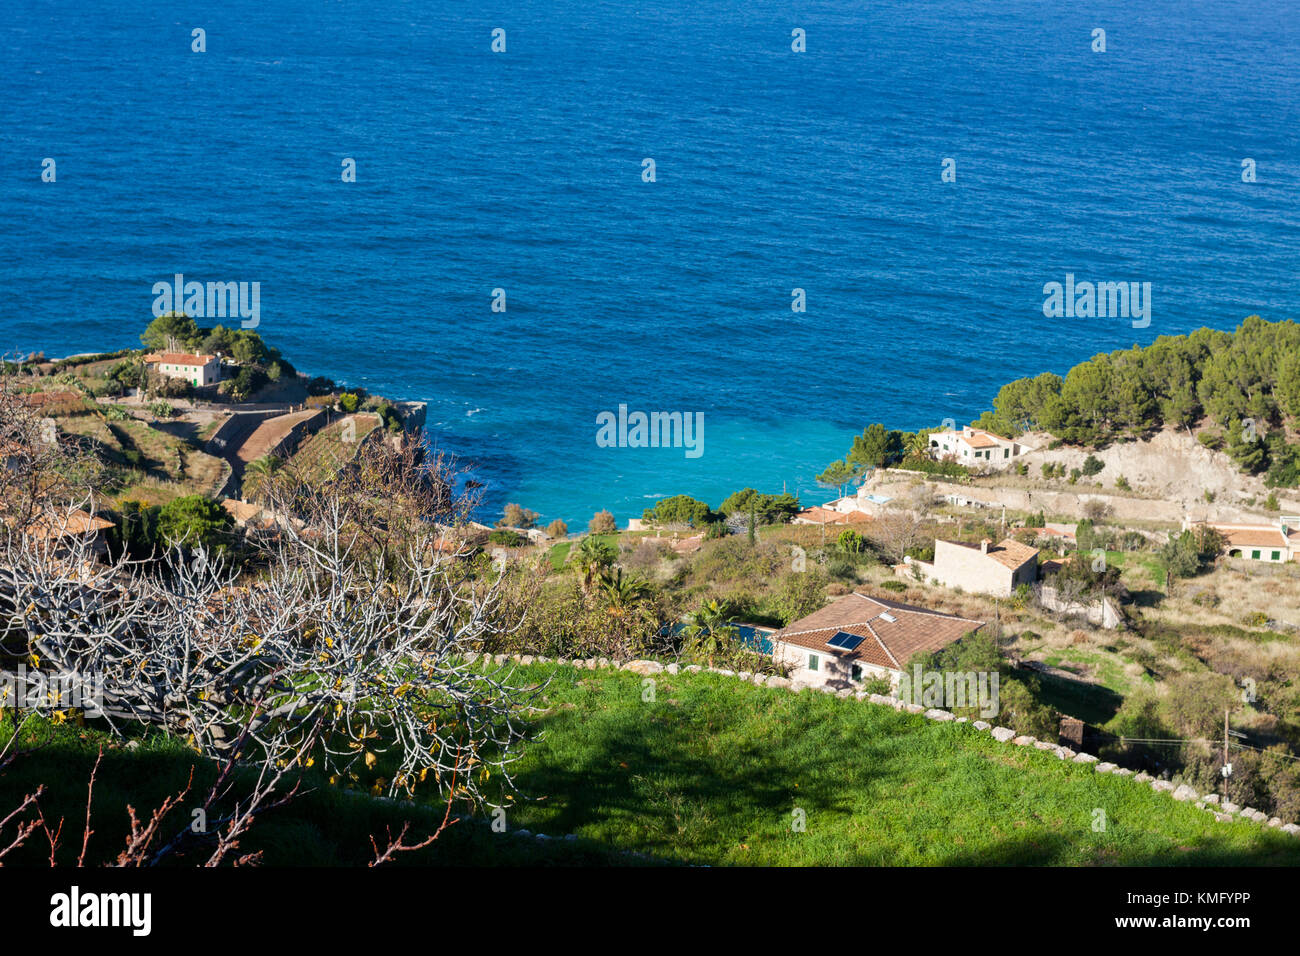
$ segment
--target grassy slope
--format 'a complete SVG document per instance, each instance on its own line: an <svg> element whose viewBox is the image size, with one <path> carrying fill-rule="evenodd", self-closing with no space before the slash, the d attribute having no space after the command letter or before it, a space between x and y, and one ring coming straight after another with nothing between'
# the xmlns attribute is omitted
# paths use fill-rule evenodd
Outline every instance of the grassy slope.
<svg viewBox="0 0 1300 956"><path fill-rule="evenodd" d="M513 809L511 824L551 833L575 832L607 844L686 862L720 864L945 864L1300 864L1300 840L1244 822L1220 825L1211 815L1122 778L1103 775L1038 751L999 744L986 734L815 692L792 694L713 675L658 675L654 703L642 702L642 678L623 672L593 672L553 667L524 669L532 680L551 672L545 732L515 769L522 790L547 799ZM792 810L806 811L807 832L792 832ZM1107 832L1093 832L1094 807L1106 810Z"/></svg>
<svg viewBox="0 0 1300 956"><path fill-rule="evenodd" d="M43 722L35 728L37 738L48 738L42 749L21 757L0 776L0 818L43 782L47 788L40 804L54 829L63 820L63 834L58 858L61 865L74 865L80 850L87 784L99 744L107 745L93 794L92 834L86 860L93 866L114 860L129 830L128 803L143 820L167 797L183 790L194 767L194 787L179 809L173 811L162 829L169 837L187 824L215 775L214 767L177 742L155 735L131 751L102 733L67 725L51 726ZM286 806L265 812L241 842L240 853L263 850L265 865L365 866L372 858L371 835L383 846L385 831L397 834L405 821L412 823L408 843L418 842L441 822L443 808L385 803L342 791L314 779L308 791ZM430 849L396 857L399 864L452 865L633 865L646 863L588 841L543 843L510 835L495 835L489 827L472 821L454 823ZM8 865L48 865L48 844L39 831L27 845L5 859ZM9 738L12 725L0 717L0 746ZM6 846L15 834L13 823L0 834Z"/></svg>
<svg viewBox="0 0 1300 956"><path fill-rule="evenodd" d="M505 864L634 863L623 851L641 851L664 861L721 865L1300 864L1300 840L1247 822L1217 823L1211 815L1124 779L1103 775L1035 750L999 744L986 734L828 695L765 689L716 675L658 675L654 703L643 702L643 678L626 672L582 670L548 665L518 669L521 681L550 680L537 726L542 732L512 769L523 798L508 812L509 825L552 834L577 833L577 842L544 842L493 833L483 824L460 823L428 851L402 858L405 863ZM393 806L340 792L317 781L316 791L264 816L244 849L266 849L268 864L365 864L371 835L410 818L417 832L427 832L441 813L422 806ZM143 811L182 787L196 758L177 743L155 737L137 750L110 750L96 786L92 860L110 858L121 845L128 801ZM48 748L20 760L0 778L0 808L8 808L40 781L52 788L42 805L75 832L84 813L85 784L101 734L64 725ZM1106 812L1107 832L1092 831L1095 807ZM794 832L792 810L806 812L806 832ZM40 863L41 848L34 845L24 860Z"/></svg>
<svg viewBox="0 0 1300 956"><path fill-rule="evenodd" d="M292 459L293 464L305 478L314 481L331 480L340 467L353 459L362 441L381 424L378 414L358 413L328 425L304 441ZM344 427L350 422L354 425L355 430L349 442L343 442Z"/></svg>

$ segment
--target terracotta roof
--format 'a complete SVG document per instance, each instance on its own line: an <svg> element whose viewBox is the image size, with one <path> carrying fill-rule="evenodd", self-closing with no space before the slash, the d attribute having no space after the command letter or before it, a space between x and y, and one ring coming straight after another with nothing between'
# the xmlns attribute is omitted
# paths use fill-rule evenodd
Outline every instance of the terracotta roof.
<svg viewBox="0 0 1300 956"><path fill-rule="evenodd" d="M863 524L868 523L872 520L870 516L862 512L841 512L819 506L814 506L801 510L795 517L805 521L820 524Z"/></svg>
<svg viewBox="0 0 1300 956"><path fill-rule="evenodd" d="M144 356L145 363L162 363L187 366L205 366L217 358L212 355L197 355L186 353L155 353Z"/></svg>
<svg viewBox="0 0 1300 956"><path fill-rule="evenodd" d="M1014 570L1018 569L1039 553L1037 549L1011 538L1007 538L997 544L989 546L987 556L1008 568ZM963 542L951 542L947 543L979 551L981 546Z"/></svg>
<svg viewBox="0 0 1300 956"><path fill-rule="evenodd" d="M239 499L225 498L220 502L223 509L227 511L235 521L242 523L253 522L263 515L263 508L257 504Z"/></svg>
<svg viewBox="0 0 1300 956"><path fill-rule="evenodd" d="M98 516L93 516L81 509L65 514L48 514L36 518L27 527L27 533L35 537L60 537L98 532L114 527L113 522Z"/></svg>
<svg viewBox="0 0 1300 956"><path fill-rule="evenodd" d="M968 445L976 448L995 447L998 443L990 434L982 431L973 430L969 436L963 436Z"/></svg>
<svg viewBox="0 0 1300 956"><path fill-rule="evenodd" d="M1226 525L1209 525L1223 535L1228 545L1232 547L1262 547L1281 548L1287 546L1288 541L1279 528L1266 526Z"/></svg>
<svg viewBox="0 0 1300 956"><path fill-rule="evenodd" d="M859 661L896 670L903 669L909 659L917 653L939 650L983 626L983 622L959 617L884 599L875 598L854 592L772 634L769 639L837 656L846 661ZM831 647L826 643L840 631L865 638L852 651ZM895 620L889 621L883 614L889 614Z"/></svg>

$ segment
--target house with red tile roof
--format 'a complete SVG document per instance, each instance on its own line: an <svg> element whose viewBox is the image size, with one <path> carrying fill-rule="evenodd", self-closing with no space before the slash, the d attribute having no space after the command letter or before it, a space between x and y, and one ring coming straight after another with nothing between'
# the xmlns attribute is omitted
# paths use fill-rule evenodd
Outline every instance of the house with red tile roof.
<svg viewBox="0 0 1300 956"><path fill-rule="evenodd" d="M769 635L773 657L789 665L791 679L810 685L852 688L869 679L886 677L895 688L915 654L937 651L982 628L983 622L853 592Z"/></svg>
<svg viewBox="0 0 1300 956"><path fill-rule="evenodd" d="M57 547L63 547L67 542L84 540L91 554L101 556L107 553L106 532L114 527L113 522L99 515L94 515L81 508L67 510L51 509L33 519L21 530L31 539L52 541Z"/></svg>
<svg viewBox="0 0 1300 956"><path fill-rule="evenodd" d="M959 430L947 430L931 433L929 437L929 445L931 456L937 459L951 458L960 464L970 466L1003 467L1034 449L1013 440L988 431L967 426Z"/></svg>
<svg viewBox="0 0 1300 956"><path fill-rule="evenodd" d="M1300 555L1300 516L1283 516L1274 524L1235 524L1203 522L1197 524L1217 530L1224 538L1223 554L1229 557L1269 563L1278 563L1297 560ZM1184 529L1191 527L1191 522L1184 521Z"/></svg>
<svg viewBox="0 0 1300 956"><path fill-rule="evenodd" d="M1022 584L1032 583L1038 579L1038 549L1009 537L996 544L985 538L979 545L936 539L933 562L925 562L909 557L895 569L901 576L971 592L1008 597Z"/></svg>
<svg viewBox="0 0 1300 956"><path fill-rule="evenodd" d="M154 353L144 356L144 363L166 377L183 379L198 387L215 384L221 380L221 364L219 356L209 355L197 355L185 353Z"/></svg>
<svg viewBox="0 0 1300 956"><path fill-rule="evenodd" d="M794 524L837 525L852 526L866 524L872 520L868 514L858 511L851 511L845 512L822 506L814 506L800 510L790 521Z"/></svg>

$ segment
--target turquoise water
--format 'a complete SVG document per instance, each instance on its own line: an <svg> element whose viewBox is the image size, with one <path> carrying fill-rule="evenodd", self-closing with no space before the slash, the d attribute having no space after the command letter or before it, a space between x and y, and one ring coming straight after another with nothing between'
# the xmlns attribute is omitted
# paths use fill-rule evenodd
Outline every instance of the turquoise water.
<svg viewBox="0 0 1300 956"><path fill-rule="evenodd" d="M1206 324L1229 329L1247 314L1292 318L1300 289L1300 175L1295 144L1300 122L1300 16L1282 2L1059 3L1036 0L770 3L727 0L650 4L540 0L481 4L230 0L222 5L111 1L83 6L16 0L0 23L0 222L0 348L65 353L132 346L149 315L154 282L172 277L261 282L261 332L301 368L396 397L429 401L431 440L477 463L491 512L510 500L579 526L599 507L628 519L660 496L685 492L716 502L743 485L828 499L812 479L871 420L906 428L977 417L1003 381ZM1043 286L1069 274L1095 281L1151 282L1151 321L1043 317ZM675 448L596 446L596 415L620 406L703 416L702 455ZM57 182L40 181L43 158L57 160ZM206 29L206 53L191 52L192 28ZM807 53L790 51L793 28L806 30ZM1095 27L1107 29L1107 52L1091 51ZM1256 160L1257 182L1241 181L1243 158ZM808 311L791 312L792 289L804 289ZM495 27L506 30L507 52L490 51ZM341 181L343 159L356 160L356 183ZM957 181L940 181L946 157L956 159ZM493 289L506 290L506 312L492 312ZM657 181L642 182L644 158L655 159Z"/></svg>

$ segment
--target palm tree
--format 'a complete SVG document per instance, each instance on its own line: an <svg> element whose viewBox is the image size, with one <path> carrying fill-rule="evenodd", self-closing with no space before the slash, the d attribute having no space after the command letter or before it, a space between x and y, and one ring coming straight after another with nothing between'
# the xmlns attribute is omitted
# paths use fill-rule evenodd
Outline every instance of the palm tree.
<svg viewBox="0 0 1300 956"><path fill-rule="evenodd" d="M608 601L611 616L622 617L627 613L628 609L649 597L651 590L649 583L639 576L633 575L625 577L622 568L603 570L599 575L600 587Z"/></svg>
<svg viewBox="0 0 1300 956"><path fill-rule="evenodd" d="M617 556L616 549L611 543L588 535L572 553L572 559L583 576L583 591L589 592L596 576L606 569L612 566Z"/></svg>
<svg viewBox="0 0 1300 956"><path fill-rule="evenodd" d="M736 629L728 623L732 613L729 604L717 599L709 599L692 616L692 622L682 630L682 634L689 646L696 652L707 656L709 667L713 666L714 657L727 651L737 636Z"/></svg>
<svg viewBox="0 0 1300 956"><path fill-rule="evenodd" d="M273 481L284 465L284 460L268 454L261 457L251 462L246 466L242 480L242 492L245 500L255 501L267 494Z"/></svg>
<svg viewBox="0 0 1300 956"><path fill-rule="evenodd" d="M906 451L909 456L919 456L927 454L929 449L929 437L930 431L927 429L923 429L907 437Z"/></svg>

